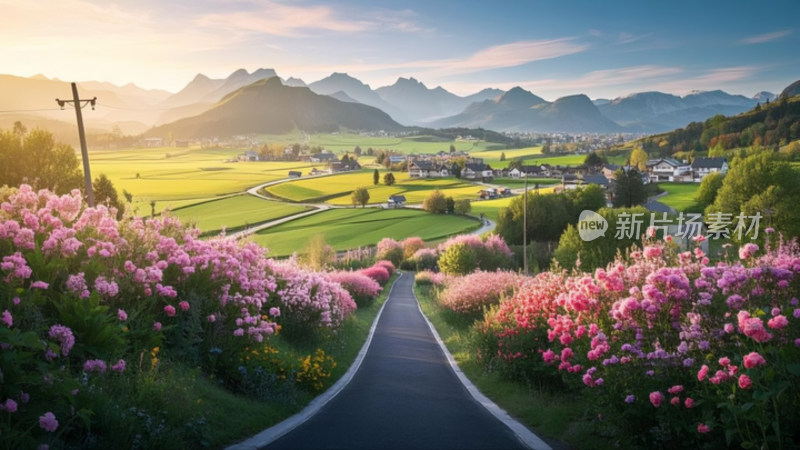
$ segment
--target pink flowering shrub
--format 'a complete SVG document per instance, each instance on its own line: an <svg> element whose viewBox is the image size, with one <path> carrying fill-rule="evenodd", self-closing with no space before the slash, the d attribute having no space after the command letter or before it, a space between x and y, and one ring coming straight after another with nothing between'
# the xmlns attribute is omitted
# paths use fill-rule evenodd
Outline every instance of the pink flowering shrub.
<svg viewBox="0 0 800 450"><path fill-rule="evenodd" d="M417 271L434 270L438 268L437 262L438 260L438 251L433 248L423 248L416 251L411 258L415 265Z"/></svg>
<svg viewBox="0 0 800 450"><path fill-rule="evenodd" d="M399 242L393 239L387 237L378 242L376 246L376 254L375 256L377 260L388 260L392 262L395 267L399 266L403 258L403 245Z"/></svg>
<svg viewBox="0 0 800 450"><path fill-rule="evenodd" d="M393 275L396 273L396 267L391 261L387 260L380 260L376 262L375 262L374 266L377 266L385 268L391 277Z"/></svg>
<svg viewBox="0 0 800 450"><path fill-rule="evenodd" d="M46 190L37 192L25 184L0 201L0 347L0 404L15 403L16 413L0 423L0 434L5 442L18 442L20 447L37 447L35 420L47 412L63 420L62 426L74 427L84 422L73 419L80 409L73 398L84 371L91 374L90 380L124 374L127 366L159 346L162 352L196 365L226 381L235 380L236 361L249 345L262 342L279 329L275 318L280 315L285 332L300 334L305 330L335 329L356 306L341 285L327 280L323 275L272 262L260 246L222 237L200 241L198 230L185 228L176 218L117 220L113 212L103 206L84 208L79 190L60 196ZM48 429L54 423L47 415Z"/></svg>
<svg viewBox="0 0 800 450"><path fill-rule="evenodd" d="M376 281L381 285L385 285L391 277L390 272L383 266L377 264L373 266L368 268L362 269L358 272Z"/></svg>
<svg viewBox="0 0 800 450"><path fill-rule="evenodd" d="M754 447L792 447L796 441L795 426L800 420L800 392L793 388L800 380L800 304L800 250L796 244L781 243L775 250L767 247L760 257L754 244L746 244L736 260L712 264L700 249L677 253L671 245L650 244L627 260L617 261L593 274L542 273L522 284L516 295L491 309L479 329L478 359L508 376L534 382L560 382L569 389L590 391L584 396L609 423L614 423L620 438L629 445L702 448L723 445Z"/></svg>
<svg viewBox="0 0 800 450"><path fill-rule="evenodd" d="M304 338L322 329L336 330L350 313L354 311L357 307L350 294L339 283L331 281L327 274L302 270L294 259L282 261L270 261L270 267L278 280L276 291L281 312L280 319L284 332L288 336L295 338Z"/></svg>
<svg viewBox="0 0 800 450"><path fill-rule="evenodd" d="M380 293L382 289L378 282L360 272L346 271L329 272L326 277L333 282L338 283L348 291L358 307L363 307L368 306L373 303Z"/></svg>
<svg viewBox="0 0 800 450"><path fill-rule="evenodd" d="M477 271L465 276L455 277L448 281L446 287L438 296L441 304L455 312L462 314L479 314L487 307L499 303L502 298L512 295L524 278L516 273L503 271L489 272Z"/></svg>

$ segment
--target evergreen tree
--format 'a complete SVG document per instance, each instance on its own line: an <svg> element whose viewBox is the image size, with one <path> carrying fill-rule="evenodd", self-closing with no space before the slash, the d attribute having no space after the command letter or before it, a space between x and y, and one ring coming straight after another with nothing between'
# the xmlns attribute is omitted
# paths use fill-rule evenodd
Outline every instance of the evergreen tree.
<svg viewBox="0 0 800 450"><path fill-rule="evenodd" d="M375 169L373 173L373 183L374 185L378 185L380 180L380 175L378 169Z"/></svg>
<svg viewBox="0 0 800 450"><path fill-rule="evenodd" d="M613 197L612 202L615 207L631 207L642 204L647 200L647 195L642 178L641 173L635 168L631 167L627 170L621 169L616 172L616 177L613 192Z"/></svg>

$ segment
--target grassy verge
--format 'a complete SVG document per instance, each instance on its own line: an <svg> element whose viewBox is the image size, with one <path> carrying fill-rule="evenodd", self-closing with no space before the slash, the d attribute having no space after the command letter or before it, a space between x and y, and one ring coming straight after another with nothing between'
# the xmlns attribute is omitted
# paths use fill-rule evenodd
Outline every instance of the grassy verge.
<svg viewBox="0 0 800 450"><path fill-rule="evenodd" d="M539 436L548 440L549 444L555 448L586 448L599 449L614 448L612 443L598 434L596 422L589 414L584 402L576 395L563 392L558 392L539 386L528 386L502 378L499 374L488 371L476 360L473 333L474 318L466 318L441 307L433 297L430 287L421 288L415 285L414 291L424 313L433 324L440 336L466 376L488 397Z"/></svg>
<svg viewBox="0 0 800 450"><path fill-rule="evenodd" d="M97 424L87 436L70 436L67 441L80 443L80 447L90 449L113 448L222 448L247 438L301 411L316 395L291 384L280 384L274 391L267 394L268 400L258 400L227 389L220 380L210 377L176 355L161 357L157 352L143 355L139 361L131 362L125 373L117 377L105 377L102 384L79 394L97 415L93 422ZM320 393L332 386L351 366L365 341L376 315L387 298L395 277L387 284L379 298L371 306L360 308L347 319L337 335L318 341L291 343L279 335L269 340L269 345L289 358L295 358L314 353L319 347L336 360L336 366L324 381Z"/></svg>

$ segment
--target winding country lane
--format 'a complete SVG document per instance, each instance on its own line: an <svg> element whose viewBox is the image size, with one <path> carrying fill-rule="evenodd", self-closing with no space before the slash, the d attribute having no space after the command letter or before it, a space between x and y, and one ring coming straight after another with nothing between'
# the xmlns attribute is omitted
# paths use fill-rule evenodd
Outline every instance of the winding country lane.
<svg viewBox="0 0 800 450"><path fill-rule="evenodd" d="M313 411L304 411L247 441L235 445L230 449L309 449L332 448L363 449L520 449L527 448L550 449L545 443L481 395L454 370L451 357L443 352L441 341L434 335L413 294L413 275L403 274L396 282L367 342L368 349L362 361L354 363L355 373L347 385L321 406L309 406Z"/></svg>

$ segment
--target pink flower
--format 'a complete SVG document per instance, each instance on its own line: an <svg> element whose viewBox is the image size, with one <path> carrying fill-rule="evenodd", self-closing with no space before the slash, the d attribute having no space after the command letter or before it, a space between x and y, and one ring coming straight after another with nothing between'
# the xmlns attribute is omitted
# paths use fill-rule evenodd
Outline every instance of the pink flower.
<svg viewBox="0 0 800 450"><path fill-rule="evenodd" d="M276 307L271 307L269 310L269 315L272 317L279 317L280 315L280 309Z"/></svg>
<svg viewBox="0 0 800 450"><path fill-rule="evenodd" d="M779 314L769 320L767 324L769 328L774 329L781 329L789 325L788 320L784 315Z"/></svg>
<svg viewBox="0 0 800 450"><path fill-rule="evenodd" d="M85 373L94 372L105 373L107 367L106 363L102 360L98 359L88 360L84 363L83 369Z"/></svg>
<svg viewBox="0 0 800 450"><path fill-rule="evenodd" d="M687 408L692 408L693 406L694 401L693 400L691 397L687 397L684 402L684 406Z"/></svg>
<svg viewBox="0 0 800 450"><path fill-rule="evenodd" d="M124 371L126 367L126 363L124 359L119 359L117 363L111 366L111 370L120 373Z"/></svg>
<svg viewBox="0 0 800 450"><path fill-rule="evenodd" d="M3 406L4 409L10 413L13 413L17 411L18 407L17 403L12 399L8 398Z"/></svg>
<svg viewBox="0 0 800 450"><path fill-rule="evenodd" d="M754 368L761 365L765 365L766 361L759 353L755 352L751 352L743 357L743 360L745 368L750 369Z"/></svg>
<svg viewBox="0 0 800 450"><path fill-rule="evenodd" d="M210 314L212 315L207 316L207 320L209 323L213 323L216 322L216 316L214 314Z"/></svg>
<svg viewBox="0 0 800 450"><path fill-rule="evenodd" d="M681 385L675 385L668 390L668 393L675 395L676 395L683 391L684 389L685 388Z"/></svg>
<svg viewBox="0 0 800 450"><path fill-rule="evenodd" d="M748 243L739 248L739 255L740 259L744 260L749 258L755 254L759 249L758 245L752 243Z"/></svg>
<svg viewBox="0 0 800 450"><path fill-rule="evenodd" d="M126 321L128 318L127 313L122 309L118 309L117 316L120 321Z"/></svg>
<svg viewBox="0 0 800 450"><path fill-rule="evenodd" d="M730 334L734 332L734 328L733 324L727 323L726 323L723 328L725 332L725 333Z"/></svg>
<svg viewBox="0 0 800 450"><path fill-rule="evenodd" d="M163 309L167 315L168 317L172 317L175 315L176 311L176 309L171 305L166 305Z"/></svg>
<svg viewBox="0 0 800 450"><path fill-rule="evenodd" d="M662 252L662 248L655 246L646 246L643 252L645 258L651 259L656 258L660 256Z"/></svg>
<svg viewBox="0 0 800 450"><path fill-rule="evenodd" d="M709 371L709 367L707 365L703 365L700 369L697 374L697 377L698 381L703 381L707 376Z"/></svg>
<svg viewBox="0 0 800 450"><path fill-rule="evenodd" d="M740 375L738 380L738 384L741 389L748 389L752 386L752 382L749 376L745 374L741 374L743 375Z"/></svg>
<svg viewBox="0 0 800 450"><path fill-rule="evenodd" d="M649 395L650 402L652 403L654 407L658 408L661 404L664 399L664 398L663 394L659 391L654 391L656 392L651 392Z"/></svg>
<svg viewBox="0 0 800 450"><path fill-rule="evenodd" d="M44 415L39 417L39 424L41 428L49 432L53 432L57 429L59 424L55 416L52 412L46 412Z"/></svg>
<svg viewBox="0 0 800 450"><path fill-rule="evenodd" d="M62 355L67 356L74 345L75 341L74 336L70 328L58 324L51 326L48 334L50 338L53 338L59 341Z"/></svg>
<svg viewBox="0 0 800 450"><path fill-rule="evenodd" d="M182 311L188 311L190 308L190 304L186 301L182 301L180 302L179 303L179 307L180 307Z"/></svg>
<svg viewBox="0 0 800 450"><path fill-rule="evenodd" d="M709 432L711 430L710 429L707 425L700 423L699 425L698 423L697 429L698 433L705 434Z"/></svg>
<svg viewBox="0 0 800 450"><path fill-rule="evenodd" d="M727 357L723 357L718 360L719 364L724 367L728 367L730 364L730 359Z"/></svg>
<svg viewBox="0 0 800 450"><path fill-rule="evenodd" d="M33 289L41 289L45 290L49 288L49 283L42 281L34 281L36 282L31 283L30 287Z"/></svg>
<svg viewBox="0 0 800 450"><path fill-rule="evenodd" d="M156 332L160 331L162 327L162 324L159 322L154 322L153 326L153 330Z"/></svg>
<svg viewBox="0 0 800 450"><path fill-rule="evenodd" d="M13 323L13 318L11 314L8 310L4 310L2 314L2 322L6 324L7 327L12 327Z"/></svg>

